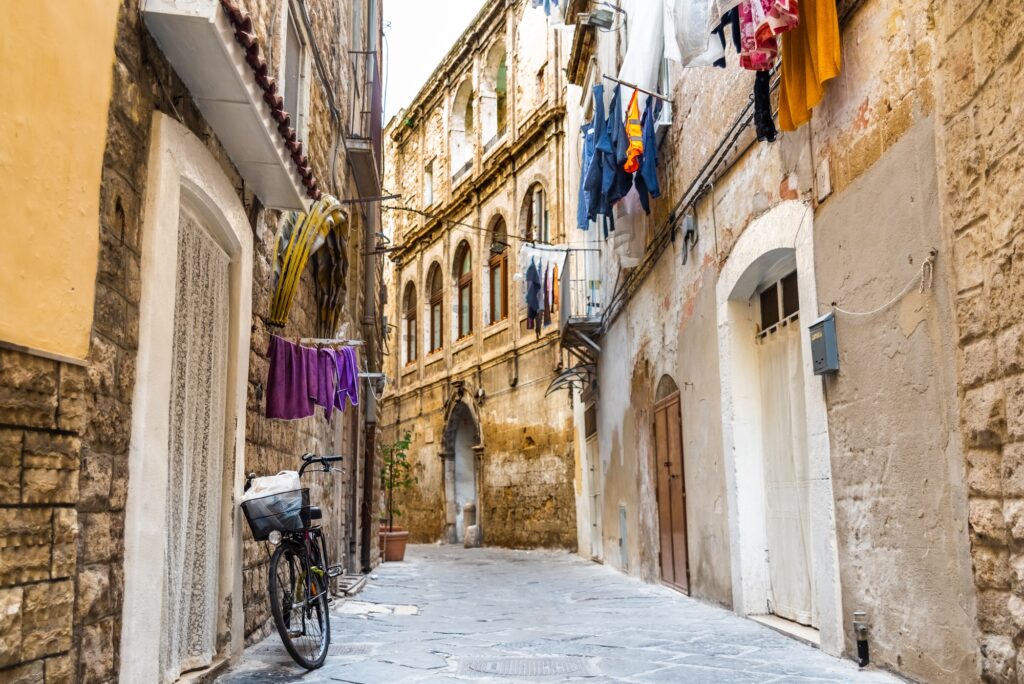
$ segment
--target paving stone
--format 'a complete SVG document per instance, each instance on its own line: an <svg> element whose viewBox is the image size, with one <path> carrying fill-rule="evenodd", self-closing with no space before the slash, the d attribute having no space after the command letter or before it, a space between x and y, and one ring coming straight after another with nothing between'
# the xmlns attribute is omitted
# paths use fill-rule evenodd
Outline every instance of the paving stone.
<svg viewBox="0 0 1024 684"><path fill-rule="evenodd" d="M305 682L403 683L488 682L495 684L562 681L639 683L644 682L861 682L894 683L900 680L880 671L860 671L852 661L837 659L729 611L684 596L662 586L650 585L564 552L475 549L434 545L409 547L406 562L384 564L355 599L336 601L332 607L332 649L323 668L308 674L286 660L276 633L247 650L240 664L217 680L223 684ZM580 674L561 676L503 674L502 663L516 664L534 659L548 659L552 668L571 661L587 665ZM473 663L497 663L492 669L468 666Z"/></svg>

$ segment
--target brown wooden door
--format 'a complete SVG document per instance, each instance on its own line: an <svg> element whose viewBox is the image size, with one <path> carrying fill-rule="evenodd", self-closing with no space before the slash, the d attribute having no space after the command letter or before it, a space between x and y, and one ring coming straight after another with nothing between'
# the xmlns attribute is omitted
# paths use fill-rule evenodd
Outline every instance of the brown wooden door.
<svg viewBox="0 0 1024 684"><path fill-rule="evenodd" d="M685 497L680 402L679 393L676 392L655 404L655 441L658 472L658 500L661 547L660 551L662 578L664 582L687 593L689 587Z"/></svg>

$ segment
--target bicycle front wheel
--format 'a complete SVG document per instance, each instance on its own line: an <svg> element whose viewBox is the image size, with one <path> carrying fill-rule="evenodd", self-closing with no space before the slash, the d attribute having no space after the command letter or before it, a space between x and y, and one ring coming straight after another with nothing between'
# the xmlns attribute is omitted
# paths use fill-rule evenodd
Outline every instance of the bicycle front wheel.
<svg viewBox="0 0 1024 684"><path fill-rule="evenodd" d="M269 571L269 588L271 612L282 641L292 658L303 667L311 670L321 667L325 660L330 640L327 583L322 569L309 563L300 545L286 542L278 546L272 556Z"/></svg>

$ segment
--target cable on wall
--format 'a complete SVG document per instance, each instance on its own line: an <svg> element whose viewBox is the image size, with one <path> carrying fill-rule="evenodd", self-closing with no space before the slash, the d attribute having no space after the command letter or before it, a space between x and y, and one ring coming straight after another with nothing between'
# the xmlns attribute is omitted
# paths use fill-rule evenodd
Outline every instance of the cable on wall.
<svg viewBox="0 0 1024 684"><path fill-rule="evenodd" d="M849 311L838 306L836 302L832 302L832 309L837 312L851 317L865 317L874 315L885 310L908 294L915 284L919 282L919 290L922 294L931 289L934 277L934 263L937 256L937 250L932 249L922 264L920 271L911 278L898 294L882 305L869 311L861 312Z"/></svg>

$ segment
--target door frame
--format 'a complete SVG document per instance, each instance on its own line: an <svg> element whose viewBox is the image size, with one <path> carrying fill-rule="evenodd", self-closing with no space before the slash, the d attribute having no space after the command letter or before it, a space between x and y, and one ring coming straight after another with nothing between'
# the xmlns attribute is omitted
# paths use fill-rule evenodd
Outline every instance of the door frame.
<svg viewBox="0 0 1024 684"><path fill-rule="evenodd" d="M721 381L721 410L732 567L733 609L743 615L767 614L767 568L764 557L765 537L763 459L761 437L760 380L754 341L756 329L747 303L764 276L783 257L792 257L798 271L799 309L809 321L819 311L815 275L812 206L796 200L783 201L750 223L739 237L719 275L716 291L718 339ZM829 433L823 383L813 373L808 340L804 336L801 347L811 487L811 552L819 615L820 648L835 657L843 653L844 639L834 504L831 480Z"/></svg>
<svg viewBox="0 0 1024 684"><path fill-rule="evenodd" d="M653 410L654 424L652 424L653 440L655 452L656 466L660 470L664 466L657 451L657 429L656 424L658 413L674 404L676 405L679 430L680 472L680 481L682 488L682 527L686 543L683 552L685 563L685 587L664 578L661 561L659 557L659 568L662 572L662 583L687 595L690 595L690 583L689 544L685 469L685 454L682 433L681 394L678 389L654 403ZM660 524L662 497L665 493L660 485L661 479L659 475L655 480L656 501L658 508ZM661 532L659 528L659 553L662 557L666 551L661 542ZM675 565L674 540L672 550L674 569ZM665 439L671 439L670 432ZM669 503L671 512L671 493ZM675 536L670 533L670 540ZM673 517L670 512L670 522Z"/></svg>
<svg viewBox="0 0 1024 684"><path fill-rule="evenodd" d="M128 462L129 472L125 517L124 597L119 670L121 682L160 682L159 661L163 632L162 615L165 566L164 546L166 541L169 413L179 219L183 202L198 215L230 257L230 302L225 421L219 573L217 635L230 634L228 643L217 642L214 663L241 653L243 645L241 512L238 507L244 476L246 405L250 346L253 254L252 233L244 208L231 183L205 145L183 125L158 111L153 117L141 241L141 289L136 380L134 388Z"/></svg>

